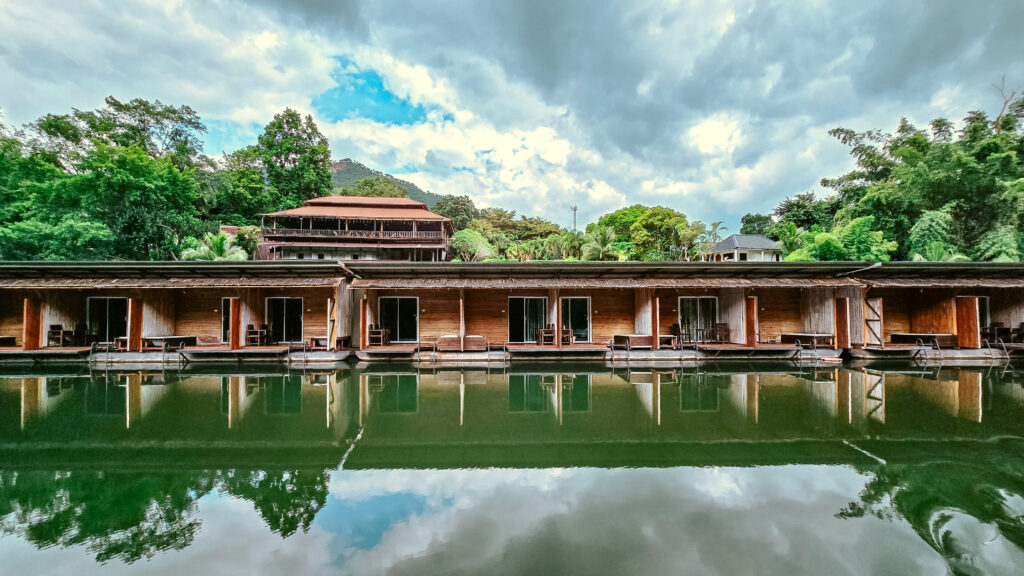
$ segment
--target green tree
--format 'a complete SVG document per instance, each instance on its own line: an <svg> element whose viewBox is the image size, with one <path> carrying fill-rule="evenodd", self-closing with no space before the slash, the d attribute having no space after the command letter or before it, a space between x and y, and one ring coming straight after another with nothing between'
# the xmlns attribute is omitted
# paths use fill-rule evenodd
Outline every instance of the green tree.
<svg viewBox="0 0 1024 576"><path fill-rule="evenodd" d="M435 203L432 210L433 212L446 217L450 219L457 230L468 229L472 221L480 218L481 214L470 197L465 195L460 196L446 195Z"/></svg>
<svg viewBox="0 0 1024 576"><path fill-rule="evenodd" d="M908 235L908 251L912 254L924 254L934 243L939 243L944 247L950 243L951 237L950 230L953 224L953 217L944 211L930 210L923 213L911 228Z"/></svg>
<svg viewBox="0 0 1024 576"><path fill-rule="evenodd" d="M96 222L82 221L69 216L55 224L46 223L32 219L0 226L0 260L107 260L115 254L115 240L113 234L105 225Z"/></svg>
<svg viewBox="0 0 1024 576"><path fill-rule="evenodd" d="M644 259L664 259L678 247L678 240L677 229L688 224L685 215L673 209L659 206L646 210L630 227L630 235L629 239Z"/></svg>
<svg viewBox="0 0 1024 576"><path fill-rule="evenodd" d="M349 196L392 197L408 198L408 189L399 185L394 179L383 176L372 176L358 181L350 188L341 190L339 194Z"/></svg>
<svg viewBox="0 0 1024 576"><path fill-rule="evenodd" d="M567 259L582 259L582 253L583 247L586 241L584 233L579 231L565 231L560 237L559 244L560 250L563 256Z"/></svg>
<svg viewBox="0 0 1024 576"><path fill-rule="evenodd" d="M227 177L225 183L216 190L215 211L222 223L233 225L253 225L259 223L262 215L282 207L280 196L276 189L270 188L264 178L261 152L257 146L249 146L225 156L224 171Z"/></svg>
<svg viewBox="0 0 1024 576"><path fill-rule="evenodd" d="M586 260L597 260L601 261L614 259L617 253L615 247L617 235L614 229L610 226L594 226L586 235L586 241L583 247L583 255Z"/></svg>
<svg viewBox="0 0 1024 576"><path fill-rule="evenodd" d="M190 246L182 251L181 260L202 260L243 261L248 259L248 255L244 249L236 245L236 237L220 232L216 234L207 233L202 241L190 237Z"/></svg>
<svg viewBox="0 0 1024 576"><path fill-rule="evenodd" d="M330 171L330 154L328 142L308 114L304 119L297 111L287 108L267 124L262 135L258 137L259 150L269 185L278 191L283 200L284 206L299 206L306 200L330 194L332 190Z"/></svg>
<svg viewBox="0 0 1024 576"><path fill-rule="evenodd" d="M616 233L617 241L623 242L630 241L631 237L631 228L636 221L648 211L648 207L639 204L635 204L601 216L596 223L597 226L606 227L612 227Z"/></svg>
<svg viewBox="0 0 1024 576"><path fill-rule="evenodd" d="M772 230L773 221L771 216L766 214L748 213L741 218L741 225L740 234L751 234L762 235L770 237Z"/></svg>
<svg viewBox="0 0 1024 576"><path fill-rule="evenodd" d="M456 232L451 241L451 248L460 260L469 262L485 260L495 256L495 251L482 234L475 230L467 229Z"/></svg>

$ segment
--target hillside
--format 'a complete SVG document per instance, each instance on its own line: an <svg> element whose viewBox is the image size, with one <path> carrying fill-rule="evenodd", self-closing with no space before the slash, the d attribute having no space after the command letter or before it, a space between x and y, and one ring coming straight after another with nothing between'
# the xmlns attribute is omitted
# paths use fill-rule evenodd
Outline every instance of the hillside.
<svg viewBox="0 0 1024 576"><path fill-rule="evenodd" d="M349 158L345 158L332 164L330 170L333 184L335 188L350 188L358 181L369 177L380 176L392 179L401 186L407 188L410 198L425 203L430 209L440 199L441 195L423 190L414 184L394 177L388 174L369 168L362 164Z"/></svg>

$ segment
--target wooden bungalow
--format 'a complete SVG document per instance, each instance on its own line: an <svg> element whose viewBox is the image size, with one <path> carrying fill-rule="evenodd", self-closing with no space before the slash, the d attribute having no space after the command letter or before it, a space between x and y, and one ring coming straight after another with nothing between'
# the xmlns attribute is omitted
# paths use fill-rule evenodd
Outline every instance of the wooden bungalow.
<svg viewBox="0 0 1024 576"><path fill-rule="evenodd" d="M414 353L428 347L432 354L466 352L543 355L603 355L618 347L650 353L687 349L704 354L789 355L806 347L821 348L821 354L838 356L838 350L861 342L862 334L855 314L863 285L844 275L858 266L831 264L590 263L531 262L510 264L348 263L348 268L358 277L350 284L358 300L358 337L361 357Z"/></svg>
<svg viewBox="0 0 1024 576"><path fill-rule="evenodd" d="M333 262L161 262L37 262L0 264L0 334L3 354L9 358L86 356L95 351L140 353L184 349L198 353L263 349L278 355L294 347L336 350L348 335L347 308L346 271Z"/></svg>
<svg viewBox="0 0 1024 576"><path fill-rule="evenodd" d="M872 267L856 274L856 279L864 285L863 303L864 347L855 355L868 356L894 356L927 353L957 356L977 355L979 350L996 350L1007 354L1024 349L1024 267L1018 264L966 263L921 263L895 262Z"/></svg>

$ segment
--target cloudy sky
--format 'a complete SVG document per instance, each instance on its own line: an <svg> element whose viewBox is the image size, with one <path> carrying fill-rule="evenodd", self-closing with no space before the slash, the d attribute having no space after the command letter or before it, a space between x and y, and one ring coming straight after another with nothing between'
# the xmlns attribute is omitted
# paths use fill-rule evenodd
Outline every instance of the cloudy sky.
<svg viewBox="0 0 1024 576"><path fill-rule="evenodd" d="M105 95L146 98L194 106L207 124L206 152L216 155L249 144L276 112L288 106L312 114L330 141L333 158L350 157L439 193L470 194L479 205L498 205L568 224L571 204L578 204L582 223L628 203L666 204L704 221L723 220L734 232L744 212L769 211L785 196L818 188L818 180L850 168L846 150L825 133L834 126L893 129L902 115L922 125L938 115L958 120L974 108L996 113L1002 101L992 85L1005 74L1008 86L1024 86L1023 2L904 1L812 2L631 1L622 3L521 0L498 2L336 2L328 0L179 1L0 0L0 106L5 124L17 126L46 113L99 107Z"/></svg>

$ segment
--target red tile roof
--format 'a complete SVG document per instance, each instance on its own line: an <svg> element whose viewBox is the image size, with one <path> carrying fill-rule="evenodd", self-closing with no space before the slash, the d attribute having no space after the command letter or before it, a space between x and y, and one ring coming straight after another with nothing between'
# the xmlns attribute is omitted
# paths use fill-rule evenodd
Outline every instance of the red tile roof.
<svg viewBox="0 0 1024 576"><path fill-rule="evenodd" d="M307 200L306 205L296 208L265 214L270 217L309 217L340 218L370 220L412 220L445 222L450 229L450 220L443 216L430 212L424 203L407 198L340 196L328 196Z"/></svg>

